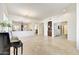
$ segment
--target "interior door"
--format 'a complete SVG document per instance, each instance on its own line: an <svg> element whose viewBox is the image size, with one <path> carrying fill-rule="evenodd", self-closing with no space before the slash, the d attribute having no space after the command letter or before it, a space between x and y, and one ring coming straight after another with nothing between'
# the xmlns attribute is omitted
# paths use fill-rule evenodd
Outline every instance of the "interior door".
<svg viewBox="0 0 79 59"><path fill-rule="evenodd" d="M52 36L52 21L49 21L48 24L48 36Z"/></svg>

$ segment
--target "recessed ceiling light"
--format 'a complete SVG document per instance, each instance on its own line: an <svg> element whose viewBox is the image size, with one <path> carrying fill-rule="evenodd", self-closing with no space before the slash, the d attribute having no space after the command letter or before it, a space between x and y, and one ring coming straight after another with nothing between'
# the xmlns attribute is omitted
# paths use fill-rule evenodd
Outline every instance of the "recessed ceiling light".
<svg viewBox="0 0 79 59"><path fill-rule="evenodd" d="M66 12L66 9L64 9L63 12Z"/></svg>

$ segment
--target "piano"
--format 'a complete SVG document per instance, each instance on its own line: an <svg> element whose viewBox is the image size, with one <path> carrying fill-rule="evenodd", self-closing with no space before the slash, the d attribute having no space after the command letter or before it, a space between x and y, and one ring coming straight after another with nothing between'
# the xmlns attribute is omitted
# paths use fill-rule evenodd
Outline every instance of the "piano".
<svg viewBox="0 0 79 59"><path fill-rule="evenodd" d="M18 53L18 48L21 47L21 54L23 54L23 43L20 41L22 40L20 40L16 37L12 37L12 39L10 39L10 36L8 32L4 33L3 31L1 34L0 32L0 55L10 55L10 47L13 47L14 49L14 55L17 55Z"/></svg>
<svg viewBox="0 0 79 59"><path fill-rule="evenodd" d="M0 33L0 55L10 55L10 42L9 33Z"/></svg>

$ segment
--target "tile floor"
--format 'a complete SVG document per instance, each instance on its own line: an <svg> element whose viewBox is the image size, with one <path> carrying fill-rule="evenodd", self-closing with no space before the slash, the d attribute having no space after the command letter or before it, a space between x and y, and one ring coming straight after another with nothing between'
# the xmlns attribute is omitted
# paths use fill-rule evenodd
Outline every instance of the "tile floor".
<svg viewBox="0 0 79 59"><path fill-rule="evenodd" d="M23 48L24 52L23 50L23 55L75 55L79 54L79 52L76 48L76 42L72 41L68 41L66 38L60 37L53 38L51 37L38 36L35 36L31 37L24 37L19 39L23 42ZM11 55L13 52L12 47L11 49ZM20 48L19 50L19 55L20 53Z"/></svg>

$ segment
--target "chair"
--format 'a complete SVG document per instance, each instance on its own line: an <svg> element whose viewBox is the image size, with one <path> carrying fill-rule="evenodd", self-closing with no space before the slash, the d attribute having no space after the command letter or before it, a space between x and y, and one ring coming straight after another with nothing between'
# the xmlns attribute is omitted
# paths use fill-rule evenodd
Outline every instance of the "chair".
<svg viewBox="0 0 79 59"><path fill-rule="evenodd" d="M23 43L20 41L22 40L20 40L16 37L12 37L11 41L10 44L11 42L11 47L15 48L14 49L14 55L18 55L18 48L21 48L21 54L23 54Z"/></svg>
<svg viewBox="0 0 79 59"><path fill-rule="evenodd" d="M10 55L10 42L9 33L0 33L0 55Z"/></svg>

